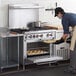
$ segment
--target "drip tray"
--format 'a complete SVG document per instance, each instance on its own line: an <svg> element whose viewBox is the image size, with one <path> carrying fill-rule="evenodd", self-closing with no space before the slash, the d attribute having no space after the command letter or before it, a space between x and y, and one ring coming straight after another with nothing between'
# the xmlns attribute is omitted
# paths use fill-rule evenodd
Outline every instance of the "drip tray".
<svg viewBox="0 0 76 76"><path fill-rule="evenodd" d="M27 58L32 61L34 62L32 63L38 63L49 62L53 62L63 60L63 57L55 56L50 56L52 57L46 56L40 56L42 57L37 57Z"/></svg>

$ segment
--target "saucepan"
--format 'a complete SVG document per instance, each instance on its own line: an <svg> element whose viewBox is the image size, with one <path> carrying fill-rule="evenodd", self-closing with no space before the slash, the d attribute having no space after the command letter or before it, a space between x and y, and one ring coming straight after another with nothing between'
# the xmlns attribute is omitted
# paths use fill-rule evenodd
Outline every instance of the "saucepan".
<svg viewBox="0 0 76 76"><path fill-rule="evenodd" d="M27 25L28 29L29 28L41 27L41 21L37 21L35 22L29 22Z"/></svg>

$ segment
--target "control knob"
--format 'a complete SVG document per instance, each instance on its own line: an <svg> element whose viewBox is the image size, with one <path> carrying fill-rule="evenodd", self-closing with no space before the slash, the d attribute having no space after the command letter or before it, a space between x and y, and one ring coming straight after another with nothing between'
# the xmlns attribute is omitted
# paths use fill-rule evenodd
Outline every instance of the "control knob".
<svg viewBox="0 0 76 76"><path fill-rule="evenodd" d="M38 38L38 34L37 33L36 38Z"/></svg>
<svg viewBox="0 0 76 76"><path fill-rule="evenodd" d="M32 35L29 35L29 38L32 38Z"/></svg>
<svg viewBox="0 0 76 76"><path fill-rule="evenodd" d="M35 38L35 35L33 35L33 38Z"/></svg>
<svg viewBox="0 0 76 76"><path fill-rule="evenodd" d="M47 34L47 38L49 35L50 34Z"/></svg>
<svg viewBox="0 0 76 76"><path fill-rule="evenodd" d="M41 34L40 37L43 37L43 34Z"/></svg>
<svg viewBox="0 0 76 76"><path fill-rule="evenodd" d="M52 34L49 34L49 36L52 36Z"/></svg>

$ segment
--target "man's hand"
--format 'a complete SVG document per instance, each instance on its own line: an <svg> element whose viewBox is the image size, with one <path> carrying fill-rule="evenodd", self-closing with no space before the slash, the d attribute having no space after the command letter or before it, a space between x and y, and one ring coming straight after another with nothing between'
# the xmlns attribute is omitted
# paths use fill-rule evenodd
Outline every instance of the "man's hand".
<svg viewBox="0 0 76 76"><path fill-rule="evenodd" d="M65 42L66 38L67 40L68 34L64 34L59 40L55 40L57 41L53 44L60 44L64 42Z"/></svg>
<svg viewBox="0 0 76 76"><path fill-rule="evenodd" d="M60 44L64 42L64 39L61 37L58 41L57 39L55 43L52 44Z"/></svg>

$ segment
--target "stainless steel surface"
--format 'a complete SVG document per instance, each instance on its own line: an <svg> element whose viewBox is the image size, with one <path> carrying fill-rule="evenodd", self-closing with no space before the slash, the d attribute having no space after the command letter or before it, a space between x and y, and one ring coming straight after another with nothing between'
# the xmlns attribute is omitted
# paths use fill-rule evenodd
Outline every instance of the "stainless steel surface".
<svg viewBox="0 0 76 76"><path fill-rule="evenodd" d="M58 56L52 56L53 54L53 49L54 51L53 47L54 48L52 44L47 44L43 42L43 40L54 39L55 37L55 30L39 30L37 31L33 31L25 32L23 37L20 38L20 59L20 63L23 64L23 69L25 69L25 65L36 63L41 62L39 63L43 62L41 63L45 62L49 62L61 60L63 58L59 56L58 60L57 59ZM22 45L23 47L22 49L21 47ZM52 59L53 57L54 59L55 60ZM29 53L31 54L28 54Z"/></svg>
<svg viewBox="0 0 76 76"><path fill-rule="evenodd" d="M38 31L33 31L25 32L24 37L25 42L27 39L27 42L31 41L29 42L34 42L35 40L35 42L44 40L53 39L55 38L55 31L53 30L42 30Z"/></svg>
<svg viewBox="0 0 76 76"><path fill-rule="evenodd" d="M19 55L18 42L18 37L0 37L0 44L1 42L0 47L1 47L0 50L0 67L2 71L4 68L14 67L18 66L18 70L19 68Z"/></svg>
<svg viewBox="0 0 76 76"><path fill-rule="evenodd" d="M25 69L25 66L27 64L35 63L35 62L37 63L40 62L41 63L41 62L46 62L47 61L47 62L50 61L50 62L53 62L50 60L51 57L54 58L54 57L59 57L60 61L62 56L64 60L65 59L69 56L69 51L67 51L67 48L68 46L66 46L66 44L65 45L66 47L65 47L66 49L62 48L63 45L59 45L59 46L54 46L52 44L45 44L45 43L43 43L44 40L55 39L56 38L56 30L37 30L37 31L29 31L24 33L24 34L16 34L15 36L14 34L7 34L7 32L2 34L2 33L0 33L0 40L1 40L1 44L0 44L1 46L0 47L1 47L1 51L0 51L1 53L0 54L2 54L2 55L0 55L0 61L1 61L1 59L3 60L4 58L8 64L6 64L6 65L4 64L5 66L2 65L2 63L0 64L1 66L0 67L3 68L6 66L7 67L7 65L9 65L9 67L11 67L16 65L19 66L19 63L23 65L23 69ZM16 45L16 47L15 50L13 49L11 50L11 47L14 47L15 45L11 45L11 47L9 46L7 47L7 50L8 52L7 52L8 54L7 54L7 56L6 56L6 50L3 48L4 45L6 45L6 44L8 45L8 44L10 45L9 42L11 43L12 40L11 40L11 38L17 37L15 40L17 42L18 46ZM13 57L13 59L19 59L17 60L18 61L18 63L12 65L10 64L11 63L11 60L9 61L9 57L11 58L11 53L8 53L9 51L11 52L12 50L15 54L14 55L16 55L16 56ZM32 54L31 56L28 56L27 52L28 50L33 50L35 52L34 50L36 50L36 52L37 54ZM2 38L7 38L8 40L10 40L8 43L7 40L4 40L2 41ZM39 55L39 51L38 50L42 50L40 55ZM10 56L8 56L10 54ZM3 55L5 55L4 57ZM19 57L17 58L17 56ZM48 59L47 57L49 57ZM37 62L36 60L38 60ZM35 45L33 46L33 45ZM8 49L10 49L8 50ZM4 50L2 51L2 50ZM16 50L18 50L16 51ZM19 53L19 52L21 52ZM17 55L17 54L19 54ZM19 56L19 55L21 55ZM40 59L42 59L40 60ZM49 60L47 61L47 60ZM18 42L17 41L18 41ZM7 43L6 42L7 42ZM14 43L15 44L15 43ZM42 45L41 44L42 44ZM40 45L41 45L41 46ZM6 47L5 47L6 48ZM9 48L8 47L9 47ZM17 48L17 49L16 49ZM14 50L14 51L13 50ZM44 51L44 52L43 51ZM17 52L17 53L16 53ZM3 56L3 57L2 56ZM53 56L53 57L52 56ZM2 57L2 58L1 57ZM56 59L57 60L57 59ZM15 60L16 61L16 60ZM3 61L2 62L3 62Z"/></svg>
<svg viewBox="0 0 76 76"><path fill-rule="evenodd" d="M63 57L63 60L67 60L70 59L70 55L69 44L65 43L63 43L61 44L53 46L55 47L54 54L55 56L59 56Z"/></svg>
<svg viewBox="0 0 76 76"><path fill-rule="evenodd" d="M53 31L50 32L50 30L44 30L40 31L35 31L25 32L24 37L24 55L25 59L27 56L27 52L28 50L33 50L37 51L38 50L42 50L42 48L45 52L46 51L48 50L49 52L50 54L50 45L43 43L43 40L54 39L55 35L55 32ZM51 46L51 48L52 48L52 47ZM32 48L33 49L31 49L31 48ZM47 50L46 50L46 49L47 49Z"/></svg>
<svg viewBox="0 0 76 76"><path fill-rule="evenodd" d="M40 7L39 9L40 6L36 5L31 4L33 5L29 4L31 5L25 5L21 4L23 5L10 5L9 8L9 29L19 29L19 28L23 29L27 29L28 28L27 25L29 22L34 22L39 21L39 11Z"/></svg>
<svg viewBox="0 0 76 76"><path fill-rule="evenodd" d="M66 60L70 59L70 53L69 49L70 45L68 43L64 42L64 43L57 45L53 46L55 47L54 54L54 55L58 56L62 56L64 61L65 60ZM56 39L60 39L61 38L63 34L63 30L59 30L57 31L56 32Z"/></svg>
<svg viewBox="0 0 76 76"><path fill-rule="evenodd" d="M0 35L1 33L5 33L9 32L9 31L8 27L0 27Z"/></svg>
<svg viewBox="0 0 76 76"><path fill-rule="evenodd" d="M27 58L30 60L35 62L33 63L40 63L47 62L51 62L61 60L64 58L57 56L59 57L55 56L51 56L51 57L48 55L45 56L42 56L30 58Z"/></svg>
<svg viewBox="0 0 76 76"><path fill-rule="evenodd" d="M40 4L36 4L30 3L32 4L28 3L30 4L13 4L9 5L9 8L12 9L33 9L40 8L44 8L41 6L38 5Z"/></svg>

